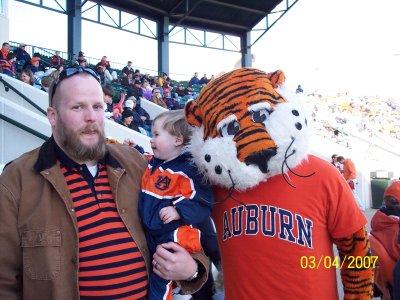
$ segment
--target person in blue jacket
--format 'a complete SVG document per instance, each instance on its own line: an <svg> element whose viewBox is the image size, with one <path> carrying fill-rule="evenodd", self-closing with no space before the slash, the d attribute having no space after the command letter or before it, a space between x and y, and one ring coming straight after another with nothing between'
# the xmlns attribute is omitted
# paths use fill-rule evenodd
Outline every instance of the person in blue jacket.
<svg viewBox="0 0 400 300"><path fill-rule="evenodd" d="M142 178L141 186L142 190L139 202L139 212L145 231L150 253L154 254L158 245L172 241L176 242L183 247L190 253L202 251L200 230L195 227L210 218L211 207L213 201L211 188L192 161L189 153L185 151L185 146L189 141L191 131L182 110L166 111L156 117L153 123L151 145L154 156L148 156L148 167ZM165 280L157 275L157 266L155 263L154 270L150 275L148 300L172 299L173 282ZM187 280L195 279L199 270L192 277Z"/></svg>

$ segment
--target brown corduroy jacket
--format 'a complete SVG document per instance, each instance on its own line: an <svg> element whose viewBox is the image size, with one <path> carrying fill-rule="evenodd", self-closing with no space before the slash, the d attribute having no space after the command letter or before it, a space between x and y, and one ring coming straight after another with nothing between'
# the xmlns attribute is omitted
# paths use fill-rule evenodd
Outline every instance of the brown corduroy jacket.
<svg viewBox="0 0 400 300"><path fill-rule="evenodd" d="M0 299L9 300L15 299L34 300L41 299L72 300L79 299L78 272L78 242L77 221L67 186L54 152L54 139L51 138L39 148L25 154L6 166L0 178ZM117 208L124 223L132 236L145 260L148 271L151 271L151 263L145 237L137 211L141 177L147 163L137 151L123 145L108 145L106 158L107 172ZM191 255L199 262L201 276L193 282L178 282L185 293L192 293L200 288L207 278L208 270L208 260L203 253Z"/></svg>

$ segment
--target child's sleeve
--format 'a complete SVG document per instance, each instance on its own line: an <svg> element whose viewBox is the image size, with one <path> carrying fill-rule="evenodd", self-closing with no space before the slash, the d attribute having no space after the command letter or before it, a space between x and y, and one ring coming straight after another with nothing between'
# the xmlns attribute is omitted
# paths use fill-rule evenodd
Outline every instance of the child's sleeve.
<svg viewBox="0 0 400 300"><path fill-rule="evenodd" d="M207 183L205 178L199 172L195 166L191 166L191 168L185 173L182 172L180 180L180 187L182 196L173 202L173 204L177 210L183 222L187 224L198 224L207 219L210 215L213 202L213 196L211 186Z"/></svg>

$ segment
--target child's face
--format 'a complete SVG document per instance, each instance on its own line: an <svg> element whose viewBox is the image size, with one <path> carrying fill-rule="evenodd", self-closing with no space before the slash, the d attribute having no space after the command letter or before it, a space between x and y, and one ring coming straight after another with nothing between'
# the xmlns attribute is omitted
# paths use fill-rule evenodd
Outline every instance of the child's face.
<svg viewBox="0 0 400 300"><path fill-rule="evenodd" d="M162 160L169 160L179 155L183 146L183 141L181 137L173 136L167 131L162 127L164 119L157 119L154 123L152 129L153 136L150 142L155 157Z"/></svg>

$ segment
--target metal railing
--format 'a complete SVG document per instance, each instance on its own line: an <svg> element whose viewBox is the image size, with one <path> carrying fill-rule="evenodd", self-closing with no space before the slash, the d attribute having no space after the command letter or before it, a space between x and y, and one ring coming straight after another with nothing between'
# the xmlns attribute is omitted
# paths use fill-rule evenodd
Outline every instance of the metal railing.
<svg viewBox="0 0 400 300"><path fill-rule="evenodd" d="M0 112L0 119L1 119L23 130L45 141L50 137L48 136L47 136L25 125L2 114Z"/></svg>
<svg viewBox="0 0 400 300"><path fill-rule="evenodd" d="M78 54L70 54L66 52L58 50L30 45L24 43L26 46L24 51L28 52L32 57L34 53L38 53L45 57L52 57L58 51L60 56L70 64L73 64L77 58ZM132 66L133 69L139 69L143 73L148 73L154 77L160 73L156 70L150 69L144 67L138 66ZM110 61L111 68L115 69L122 70L122 68L126 66L126 63L120 62L114 62ZM102 59L91 57L85 56L86 61L90 65L95 65ZM181 78L185 77L190 78L191 76L187 74L171 73L168 75L176 75ZM15 48L18 48L21 43L13 41L9 41L10 45ZM50 62L46 62L49 64L50 66Z"/></svg>

